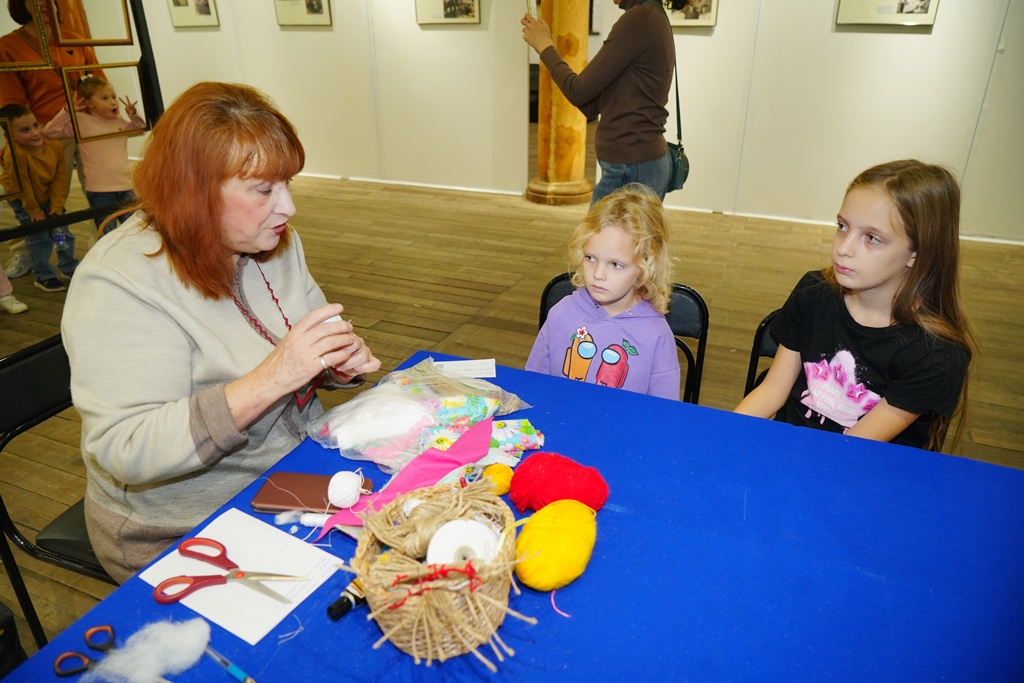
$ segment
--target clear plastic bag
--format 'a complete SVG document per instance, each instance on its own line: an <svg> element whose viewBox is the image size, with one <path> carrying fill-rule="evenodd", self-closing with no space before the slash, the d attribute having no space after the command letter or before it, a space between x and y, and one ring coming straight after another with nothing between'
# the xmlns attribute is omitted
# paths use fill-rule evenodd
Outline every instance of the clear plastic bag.
<svg viewBox="0 0 1024 683"><path fill-rule="evenodd" d="M308 424L309 436L325 447L336 448L347 458L372 461L386 472L396 472L429 447L445 450L466 430L478 421L529 407L516 396L485 380L445 375L429 358L412 367L390 373L375 386L349 401L328 411Z"/></svg>

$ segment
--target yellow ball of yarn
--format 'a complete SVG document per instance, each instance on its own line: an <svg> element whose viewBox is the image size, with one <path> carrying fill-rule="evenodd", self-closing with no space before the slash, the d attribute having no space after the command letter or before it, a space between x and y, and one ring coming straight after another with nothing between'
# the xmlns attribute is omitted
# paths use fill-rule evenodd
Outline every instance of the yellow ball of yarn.
<svg viewBox="0 0 1024 683"><path fill-rule="evenodd" d="M523 526L516 543L516 556L524 559L516 565L515 571L520 581L530 587L540 591L549 591L568 585L582 574L590 558L596 538L596 514L591 508L573 499L565 499L550 503L535 513Z"/></svg>
<svg viewBox="0 0 1024 683"><path fill-rule="evenodd" d="M485 468L483 473L486 477L490 478L494 485L496 495L503 495L509 492L511 480L513 476L513 469L507 465L499 463L493 463Z"/></svg>

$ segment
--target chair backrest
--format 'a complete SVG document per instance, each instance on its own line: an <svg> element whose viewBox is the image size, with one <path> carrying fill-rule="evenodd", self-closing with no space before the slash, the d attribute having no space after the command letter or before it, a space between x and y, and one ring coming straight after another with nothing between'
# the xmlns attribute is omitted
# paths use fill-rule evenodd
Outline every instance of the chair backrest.
<svg viewBox="0 0 1024 683"><path fill-rule="evenodd" d="M0 451L14 436L31 428L72 405L70 385L70 365L59 334L0 360Z"/></svg>
<svg viewBox="0 0 1024 683"><path fill-rule="evenodd" d="M678 283L673 283L669 310L666 316L669 326L676 338L677 347L682 351L687 361L687 371L683 394L683 401L695 404L699 402L700 391L709 324L709 311L705 301L697 291L691 287ZM696 339L696 350L691 349L680 337Z"/></svg>
<svg viewBox="0 0 1024 683"><path fill-rule="evenodd" d="M684 402L698 403L706 346L709 321L709 313L705 301L697 291L687 285L673 283L669 311L666 316L669 326L676 337L676 345L686 358L687 370L683 393ZM566 272L554 277L545 287L541 296L539 322L539 327L543 326L550 310L561 299L571 294L575 289L571 282L571 276ZM696 348L692 349L679 337L688 337L696 340Z"/></svg>
<svg viewBox="0 0 1024 683"><path fill-rule="evenodd" d="M762 381L767 373L767 369L758 373L759 362L763 358L774 358L778 347L778 343L772 334L772 326L780 310L776 309L762 319L755 331L748 366L748 370L744 390L744 396L748 394Z"/></svg>
<svg viewBox="0 0 1024 683"><path fill-rule="evenodd" d="M17 436L72 406L69 361L60 334L0 359L0 458L4 457L4 449ZM95 558L85 528L81 500L39 532L36 543L31 542L15 524L0 494L0 522L4 535L27 555L114 584ZM0 538L4 565L37 643L41 648L46 642L46 638L16 563L4 539Z"/></svg>
<svg viewBox="0 0 1024 683"><path fill-rule="evenodd" d="M563 298L571 294L575 289L571 282L571 274L567 273L561 273L550 280L545 287L542 293L540 307L538 331L544 324L550 310L555 304Z"/></svg>

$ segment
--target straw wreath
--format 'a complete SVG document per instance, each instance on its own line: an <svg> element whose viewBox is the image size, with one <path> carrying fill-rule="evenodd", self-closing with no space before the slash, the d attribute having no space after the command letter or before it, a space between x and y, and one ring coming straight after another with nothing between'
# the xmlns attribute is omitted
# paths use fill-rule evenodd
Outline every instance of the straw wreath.
<svg viewBox="0 0 1024 683"><path fill-rule="evenodd" d="M478 648L488 642L497 661L504 661L504 655L514 656L514 652L495 632L507 614L531 623L537 622L507 607L515 559L514 517L508 506L494 493L491 481L485 478L462 487L448 484L421 489L399 496L376 513L364 515L364 528L351 563L364 590L371 612L369 617L376 620L384 635L373 646L378 649L386 639L414 658L415 663L440 661L471 652L494 673L497 668ZM490 525L501 535L498 556L489 563L477 559L446 565L426 565L423 560L431 537L443 524L456 519L473 519Z"/></svg>

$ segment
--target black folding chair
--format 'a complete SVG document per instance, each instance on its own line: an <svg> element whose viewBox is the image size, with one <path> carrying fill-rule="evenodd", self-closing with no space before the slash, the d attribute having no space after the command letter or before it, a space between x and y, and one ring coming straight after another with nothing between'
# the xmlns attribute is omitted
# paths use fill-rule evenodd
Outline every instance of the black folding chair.
<svg viewBox="0 0 1024 683"><path fill-rule="evenodd" d="M70 365L59 334L0 360L0 459L5 456L4 450L14 438L72 406L70 387ZM40 560L116 585L97 560L86 531L83 500L78 501L40 531L33 544L15 524L0 494L0 521L5 537L0 540L0 557L36 642L40 648L48 642L7 539L27 554Z"/></svg>
<svg viewBox="0 0 1024 683"><path fill-rule="evenodd" d="M744 390L744 397L762 382L767 372L767 368L758 372L760 362L762 358L774 358L778 348L778 343L772 335L772 325L779 312L779 308L765 316L759 324L755 332L751 350Z"/></svg>
<svg viewBox="0 0 1024 683"><path fill-rule="evenodd" d="M676 339L677 346L686 359L687 369L683 393L683 401L698 404L709 322L709 313L705 301L696 290L686 285L674 283L672 287L671 300L666 319ZM563 273L554 277L545 287L541 296L539 320L539 327L543 326L550 310L557 302L575 290L568 273ZM693 349L679 337L686 337L696 340L696 347Z"/></svg>

